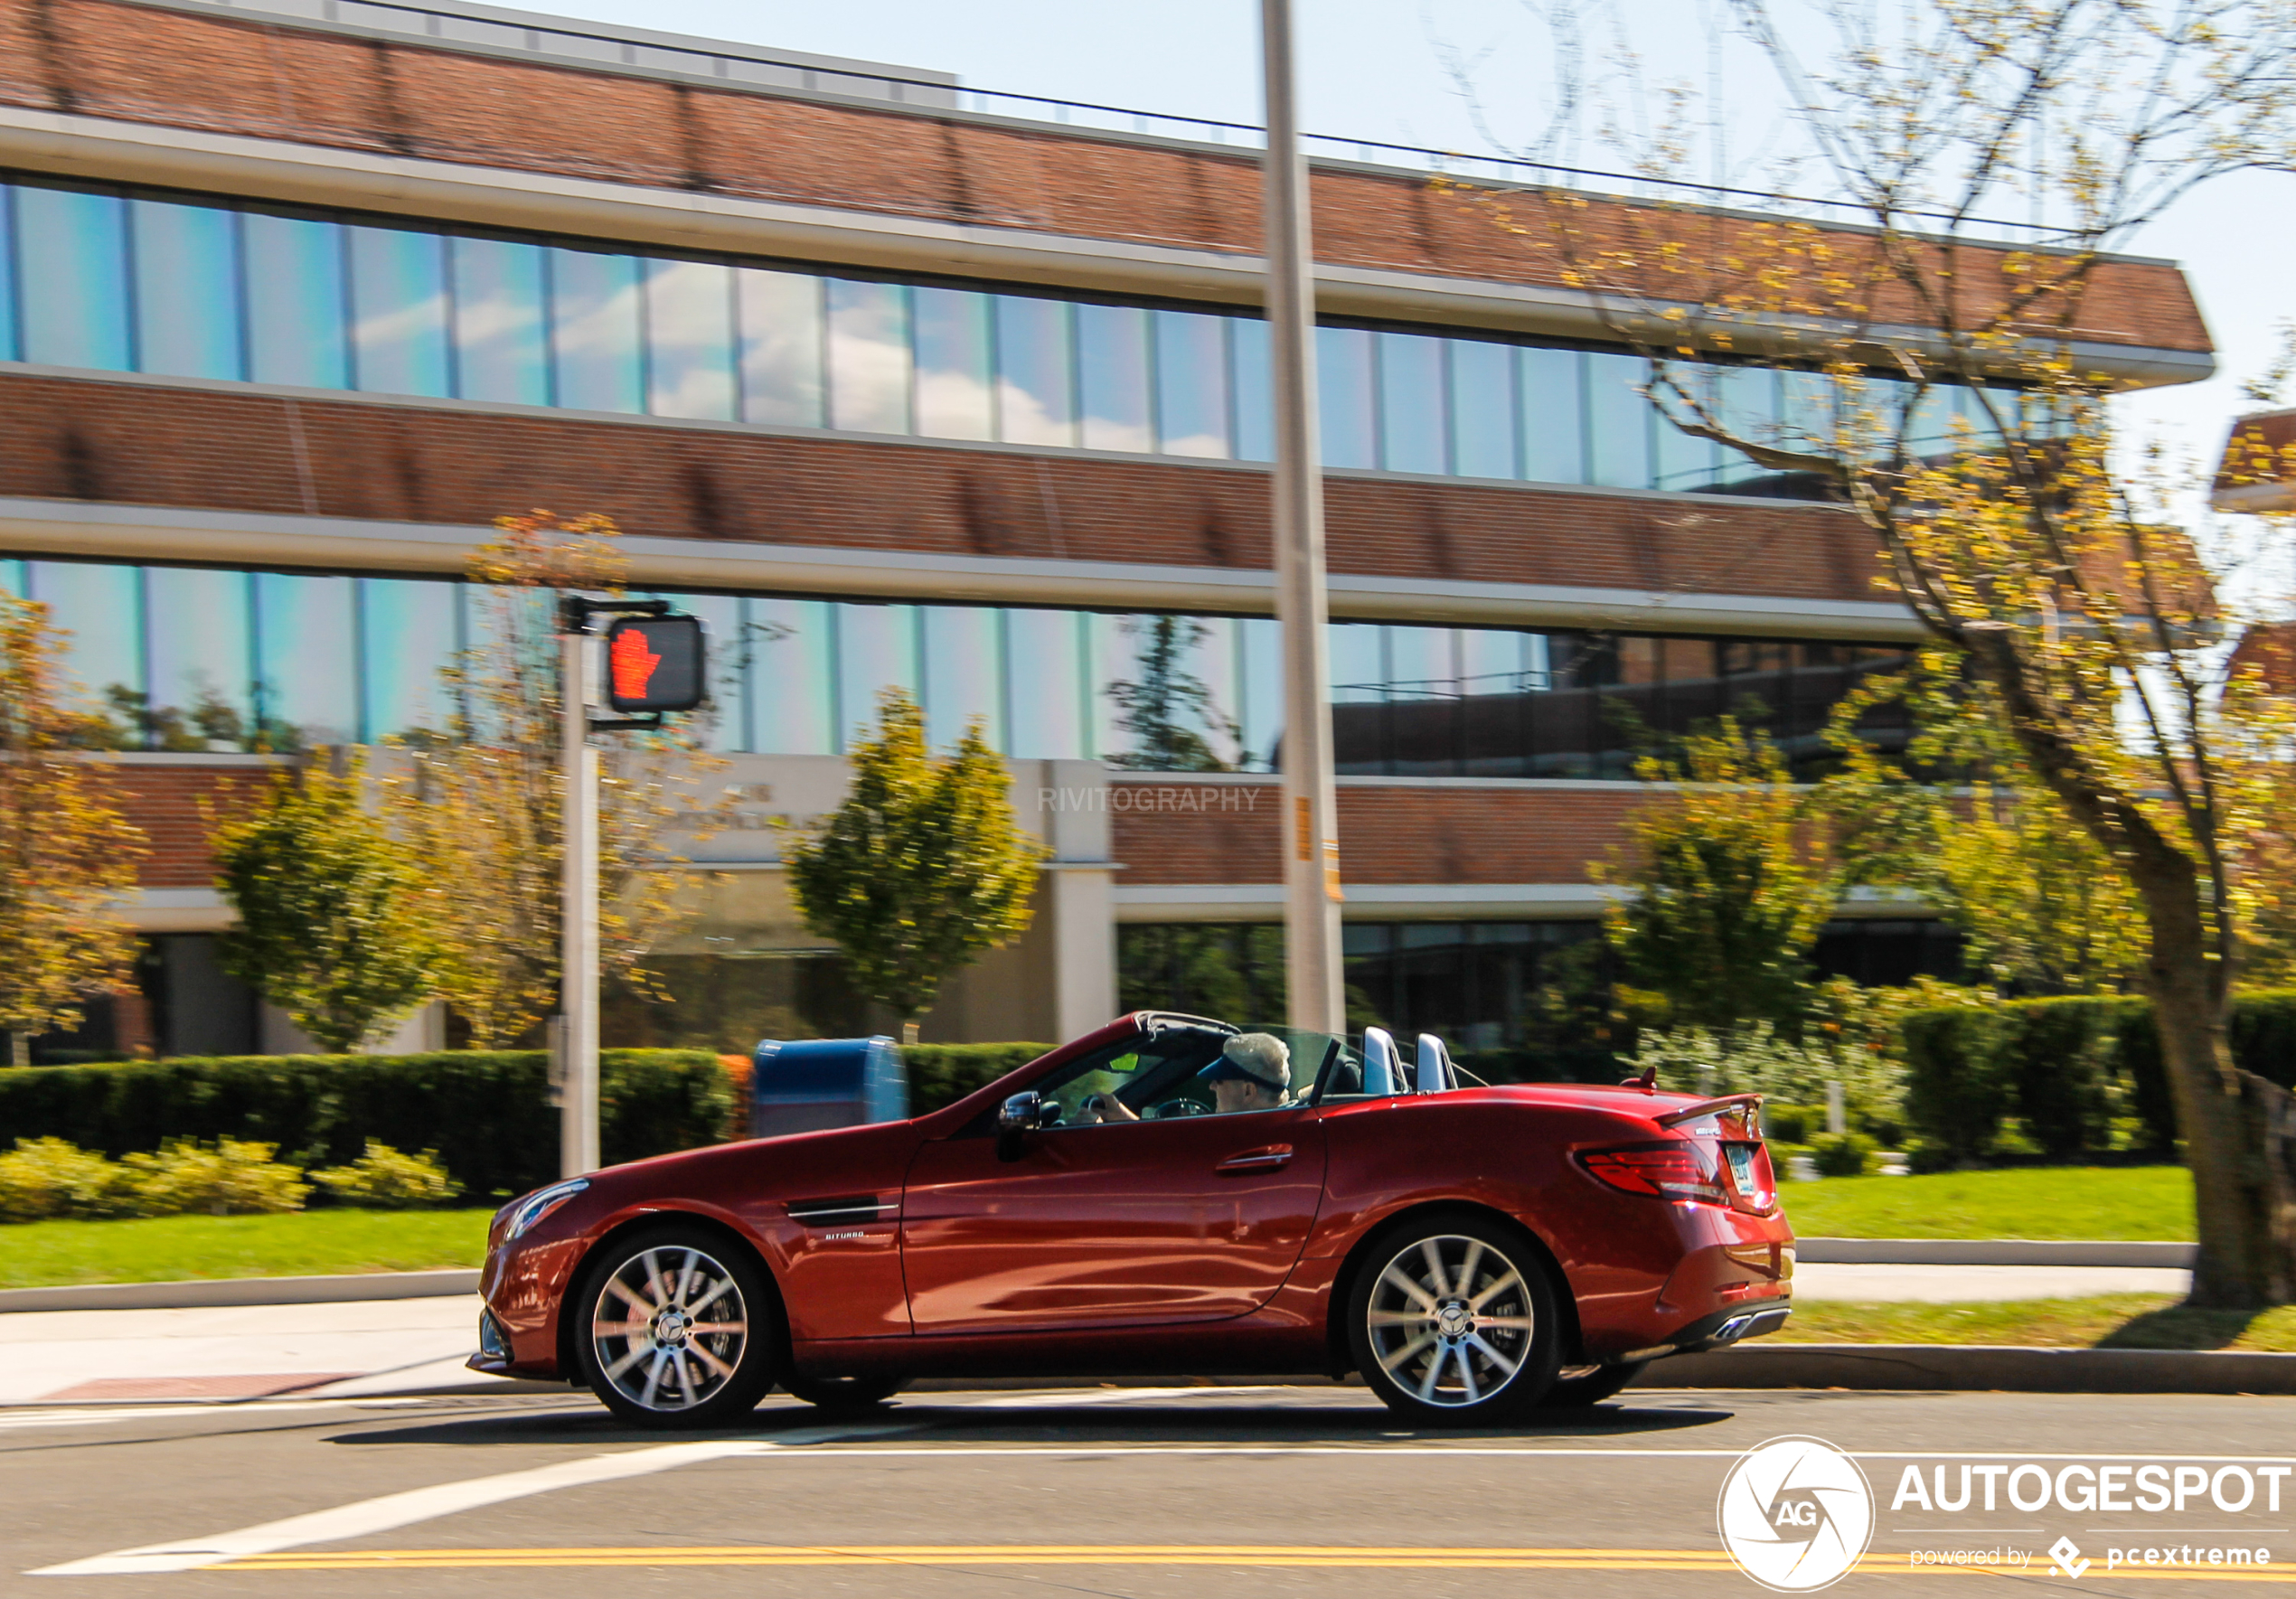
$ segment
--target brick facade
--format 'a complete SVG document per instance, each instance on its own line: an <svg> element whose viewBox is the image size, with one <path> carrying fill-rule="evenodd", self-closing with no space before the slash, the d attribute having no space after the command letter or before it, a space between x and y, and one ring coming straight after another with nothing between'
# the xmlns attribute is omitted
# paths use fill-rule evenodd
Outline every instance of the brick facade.
<svg viewBox="0 0 2296 1599"><path fill-rule="evenodd" d="M1143 243L1242 253L1260 247L1256 157L1162 147L1071 130L1006 127L917 110L874 109L720 89L98 0L0 0L0 103L395 155ZM1482 206L1416 178L1323 169L1313 179L1317 258L1330 263L1552 287L1567 279L1554 230L1532 216L1528 232L1509 232ZM2103 343L2206 351L2208 335L2180 273L2170 265L2120 260L2099 265L2081 306L2076 336ZM1656 261L1669 239L1690 244L1693 261L1772 258L1784 244L1773 224L1594 200L1574 207L1569 226L1588 252L1623 248ZM1955 267L1968 326L2003 282L2006 251L1967 249ZM1862 277L1858 234L1829 234L1832 268ZM1911 311L1887 287L1873 309L1884 322ZM1681 295L1683 279L1661 274L1640 286L1649 293Z"/></svg>
<svg viewBox="0 0 2296 1599"><path fill-rule="evenodd" d="M0 376L1 496L471 524L533 507L609 514L626 533L950 553L1263 569L1270 563L1269 483L1264 472L673 428L13 375ZM1879 569L1870 538L1847 513L1826 507L1365 478L1332 477L1325 491L1330 560L1333 571L1412 578L1563 585L1871 602Z"/></svg>
<svg viewBox="0 0 2296 1599"><path fill-rule="evenodd" d="M145 835L149 852L139 864L138 879L143 887L155 889L212 888L214 867L207 849L213 822L259 794L270 780L271 767L244 764L208 766L125 762L108 766L105 775L111 800Z"/></svg>
<svg viewBox="0 0 2296 1599"><path fill-rule="evenodd" d="M1588 882L1588 865L1620 841L1619 823L1649 792L1633 787L1347 785L1340 788L1338 828L1344 882L1361 884L1551 884ZM1114 855L1124 869L1116 879L1124 888L1175 884L1264 884L1282 881L1280 794L1275 783L1252 785L1256 800L1245 810L1187 798L1191 785L1200 796L1209 785L1124 782L1112 808Z"/></svg>

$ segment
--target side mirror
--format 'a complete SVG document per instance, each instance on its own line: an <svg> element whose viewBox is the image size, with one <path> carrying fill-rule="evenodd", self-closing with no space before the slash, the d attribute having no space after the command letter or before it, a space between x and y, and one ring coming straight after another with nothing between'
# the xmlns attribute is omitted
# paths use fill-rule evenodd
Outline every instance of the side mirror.
<svg viewBox="0 0 2296 1599"><path fill-rule="evenodd" d="M1011 1162L1019 1160L1026 1148L1026 1135L1043 1124L1045 1105L1041 1094L1029 1091L1009 1096L1000 1106L996 1123L996 1150L999 1161Z"/></svg>

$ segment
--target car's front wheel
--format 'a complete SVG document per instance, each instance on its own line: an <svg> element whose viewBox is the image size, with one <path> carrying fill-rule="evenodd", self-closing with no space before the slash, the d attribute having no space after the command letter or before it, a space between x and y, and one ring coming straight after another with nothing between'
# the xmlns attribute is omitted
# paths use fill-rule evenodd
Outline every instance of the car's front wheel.
<svg viewBox="0 0 2296 1599"><path fill-rule="evenodd" d="M620 1420L656 1427L697 1427L733 1420L753 1410L774 1383L777 1340L774 1302L761 1267L746 1252L708 1228L673 1223L633 1234L613 1244L585 1274L573 1306L584 1377L594 1392Z"/></svg>
<svg viewBox="0 0 2296 1599"><path fill-rule="evenodd" d="M1425 1425L1485 1425L1518 1419L1538 1404L1554 1380L1558 1360L1557 1318L1548 1277L1528 1242L1511 1229L1477 1217L1453 1216L1405 1224L1376 1245L1349 1298L1349 1329L1354 1359L1368 1385L1390 1408Z"/></svg>

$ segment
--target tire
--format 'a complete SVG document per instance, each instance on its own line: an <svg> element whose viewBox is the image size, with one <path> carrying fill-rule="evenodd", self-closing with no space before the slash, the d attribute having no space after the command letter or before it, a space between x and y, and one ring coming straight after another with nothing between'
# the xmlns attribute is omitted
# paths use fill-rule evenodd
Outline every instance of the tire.
<svg viewBox="0 0 2296 1599"><path fill-rule="evenodd" d="M1517 1230L1484 1218L1453 1215L1411 1220L1376 1239L1349 1295L1347 1327L1354 1362L1368 1385L1390 1409L1423 1426L1482 1426L1514 1421L1529 1414L1547 1394L1558 1367L1558 1324L1552 1288L1534 1245Z"/></svg>
<svg viewBox="0 0 2296 1599"><path fill-rule="evenodd" d="M1648 1366L1647 1361L1600 1366L1583 1373L1557 1378L1541 1402L1541 1408L1552 1409L1587 1407L1615 1397Z"/></svg>
<svg viewBox="0 0 2296 1599"><path fill-rule="evenodd" d="M736 1421L752 1412L775 1382L781 1340L776 1302L763 1269L746 1249L710 1228L676 1223L647 1227L612 1243L582 1274L580 1291L569 1303L582 1375L593 1392L623 1423L652 1428L696 1428Z"/></svg>
<svg viewBox="0 0 2296 1599"><path fill-rule="evenodd" d="M853 1411L871 1408L880 1405L905 1387L906 1378L883 1376L817 1378L791 1372L782 1378L782 1387L798 1400L832 1411Z"/></svg>

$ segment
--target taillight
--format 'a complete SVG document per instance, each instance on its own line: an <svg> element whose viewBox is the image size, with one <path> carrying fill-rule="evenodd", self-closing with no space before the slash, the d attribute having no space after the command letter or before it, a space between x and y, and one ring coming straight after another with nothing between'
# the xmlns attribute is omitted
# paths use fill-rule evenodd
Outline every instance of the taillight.
<svg viewBox="0 0 2296 1599"><path fill-rule="evenodd" d="M1654 1196L1674 1201L1727 1204L1716 1151L1708 1144L1684 1140L1630 1145L1581 1152L1577 1158L1584 1168L1602 1181L1623 1191Z"/></svg>

